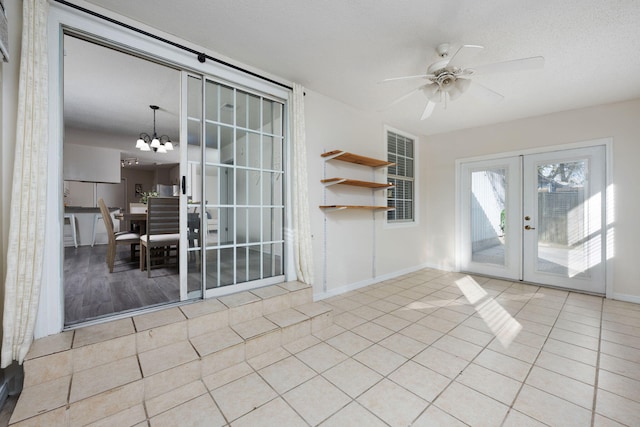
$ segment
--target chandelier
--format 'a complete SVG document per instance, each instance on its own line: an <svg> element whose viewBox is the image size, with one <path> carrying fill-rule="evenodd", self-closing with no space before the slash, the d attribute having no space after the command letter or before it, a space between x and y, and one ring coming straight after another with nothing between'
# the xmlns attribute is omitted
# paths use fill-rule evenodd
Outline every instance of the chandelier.
<svg viewBox="0 0 640 427"><path fill-rule="evenodd" d="M172 143L167 135L162 135L158 138L156 131L156 111L160 108L154 104L149 106L153 111L153 135L151 136L146 133L141 133L138 140L137 139L136 147L142 151L152 151L160 153L166 153L174 149Z"/></svg>

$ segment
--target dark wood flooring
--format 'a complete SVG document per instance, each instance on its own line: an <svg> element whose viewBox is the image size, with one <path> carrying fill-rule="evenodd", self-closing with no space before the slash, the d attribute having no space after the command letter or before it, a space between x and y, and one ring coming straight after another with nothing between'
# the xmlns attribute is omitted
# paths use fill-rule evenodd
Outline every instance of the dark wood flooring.
<svg viewBox="0 0 640 427"><path fill-rule="evenodd" d="M106 263L106 244L97 246L65 247L64 277L65 326L70 326L116 314L179 301L179 273L177 267L157 268L151 269L151 278L147 278L147 271L139 271L139 259L131 260L130 246L118 246L113 274L109 272ZM271 255L241 248L229 248L220 250L208 250L207 255L207 273L205 277L207 289L233 285L235 268L235 284L283 274L282 258L277 255ZM190 298L200 298L202 293L202 276L199 264L200 251L190 252L187 273L187 291ZM220 267L218 278L218 262Z"/></svg>
<svg viewBox="0 0 640 427"><path fill-rule="evenodd" d="M147 278L147 271L139 271L139 262L137 258L132 261L130 257L131 253L129 246L118 246L113 274L109 272L106 260L107 245L95 245L97 246L66 247L64 255L64 284L65 326L70 326L75 324L141 308L179 301L179 277L178 268L172 267L151 269L151 278Z"/></svg>

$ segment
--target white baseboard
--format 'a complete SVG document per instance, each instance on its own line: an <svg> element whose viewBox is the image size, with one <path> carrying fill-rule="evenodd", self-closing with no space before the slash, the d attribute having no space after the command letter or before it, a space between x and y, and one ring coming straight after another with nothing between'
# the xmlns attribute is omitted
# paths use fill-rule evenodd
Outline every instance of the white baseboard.
<svg viewBox="0 0 640 427"><path fill-rule="evenodd" d="M615 293L611 296L612 299L627 302L633 303L640 304L640 296L634 295Z"/></svg>
<svg viewBox="0 0 640 427"><path fill-rule="evenodd" d="M417 271L427 268L442 269L428 264L423 264L421 265L415 266L400 270L390 273L349 284L323 292L318 293L314 293L314 301L322 300L328 298L361 288L377 283L392 279Z"/></svg>

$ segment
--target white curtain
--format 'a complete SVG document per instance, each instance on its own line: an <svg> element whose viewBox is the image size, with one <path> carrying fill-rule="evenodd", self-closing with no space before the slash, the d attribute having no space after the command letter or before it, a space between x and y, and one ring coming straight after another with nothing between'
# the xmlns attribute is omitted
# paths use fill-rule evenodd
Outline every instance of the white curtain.
<svg viewBox="0 0 640 427"><path fill-rule="evenodd" d="M293 165L292 172L293 202L294 256L296 265L297 279L302 282L309 284L313 284L313 264L310 221L309 212L307 167L306 140L304 110L304 88L298 84L293 84L293 97L291 105L292 137L293 135L292 148L293 155L292 160Z"/></svg>
<svg viewBox="0 0 640 427"><path fill-rule="evenodd" d="M10 213L10 225L7 258L7 272L5 280L5 295L3 319L3 335L0 366L5 368L14 360L22 363L32 343L42 277L44 245L47 178L48 116L48 80L47 37L48 0L23 0L23 23L14 165Z"/></svg>

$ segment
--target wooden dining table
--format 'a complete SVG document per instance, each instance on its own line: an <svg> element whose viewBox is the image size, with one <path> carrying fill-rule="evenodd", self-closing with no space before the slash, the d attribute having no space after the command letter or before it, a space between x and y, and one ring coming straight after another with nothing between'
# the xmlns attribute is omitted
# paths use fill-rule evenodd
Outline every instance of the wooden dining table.
<svg viewBox="0 0 640 427"><path fill-rule="evenodd" d="M114 218L121 221L125 221L125 225L129 223L129 229L137 228L139 230L139 234L142 235L146 234L147 213L136 213L120 212L122 213L115 214Z"/></svg>

